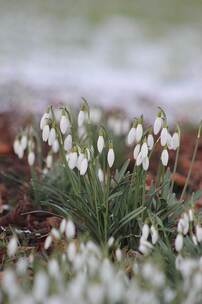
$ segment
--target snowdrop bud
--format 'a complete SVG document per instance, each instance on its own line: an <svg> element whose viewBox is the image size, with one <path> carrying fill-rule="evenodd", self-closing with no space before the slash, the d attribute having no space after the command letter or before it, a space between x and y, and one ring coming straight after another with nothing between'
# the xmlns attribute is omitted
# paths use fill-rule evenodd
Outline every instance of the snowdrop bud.
<svg viewBox="0 0 202 304"><path fill-rule="evenodd" d="M136 165L139 166L141 165L143 160L142 155L142 153L140 152L137 157L136 161Z"/></svg>
<svg viewBox="0 0 202 304"><path fill-rule="evenodd" d="M76 167L77 163L77 152L72 152L69 154L68 165L71 170L72 170Z"/></svg>
<svg viewBox="0 0 202 304"><path fill-rule="evenodd" d="M47 123L48 117L49 119L49 114L48 113L44 113L41 119L40 124L40 129L43 130L43 129Z"/></svg>
<svg viewBox="0 0 202 304"><path fill-rule="evenodd" d="M17 245L17 240L15 236L13 236L10 240L7 246L7 252L9 257L10 257L14 256L17 250L18 244Z"/></svg>
<svg viewBox="0 0 202 304"><path fill-rule="evenodd" d="M136 130L136 141L139 142L141 141L143 134L143 129L142 124L138 124Z"/></svg>
<svg viewBox="0 0 202 304"><path fill-rule="evenodd" d="M28 153L28 162L29 166L33 166L35 161L35 153L32 151Z"/></svg>
<svg viewBox="0 0 202 304"><path fill-rule="evenodd" d="M65 151L68 151L72 149L72 135L70 134L65 138L64 143L64 147Z"/></svg>
<svg viewBox="0 0 202 304"><path fill-rule="evenodd" d="M75 237L76 231L76 229L74 223L70 220L69 219L66 225L66 229L65 231L67 239L71 239Z"/></svg>
<svg viewBox="0 0 202 304"><path fill-rule="evenodd" d="M48 140L49 147L50 145L51 147L54 142L56 138L56 133L55 128L52 127L50 130Z"/></svg>
<svg viewBox="0 0 202 304"><path fill-rule="evenodd" d="M80 171L80 175L83 175L81 176L85 175L88 168L88 162L87 158L84 158L81 163Z"/></svg>
<svg viewBox="0 0 202 304"><path fill-rule="evenodd" d="M179 233L178 234L175 240L175 248L177 252L180 252L182 250L183 246L183 235Z"/></svg>
<svg viewBox="0 0 202 304"><path fill-rule="evenodd" d="M115 156L113 148L109 148L108 154L107 157L108 164L110 168L113 166L115 158Z"/></svg>
<svg viewBox="0 0 202 304"><path fill-rule="evenodd" d="M154 138L152 134L149 134L147 140L148 149L151 150L153 149L154 143Z"/></svg>
<svg viewBox="0 0 202 304"><path fill-rule="evenodd" d="M18 139L15 139L13 146L13 151L14 149L15 154L18 154L18 149L20 145L20 143Z"/></svg>
<svg viewBox="0 0 202 304"><path fill-rule="evenodd" d="M202 242L202 228L198 223L196 226L196 235L198 242Z"/></svg>
<svg viewBox="0 0 202 304"><path fill-rule="evenodd" d="M120 249L119 247L118 250L117 248L115 253L117 261L120 262L122 258L122 251Z"/></svg>
<svg viewBox="0 0 202 304"><path fill-rule="evenodd" d="M191 209L189 209L189 218L190 222L193 222L194 217L193 212L193 210Z"/></svg>
<svg viewBox="0 0 202 304"><path fill-rule="evenodd" d="M144 240L148 240L147 239L149 235L149 225L145 223L142 228L142 237Z"/></svg>
<svg viewBox="0 0 202 304"><path fill-rule="evenodd" d="M144 142L141 148L142 157L145 158L147 157L148 153L148 147L146 142Z"/></svg>
<svg viewBox="0 0 202 304"><path fill-rule="evenodd" d="M44 245L44 249L47 250L49 249L52 243L52 237L50 234L46 239Z"/></svg>
<svg viewBox="0 0 202 304"><path fill-rule="evenodd" d="M134 159L135 160L136 160L140 151L141 145L139 144L137 144L134 149L133 155Z"/></svg>
<svg viewBox="0 0 202 304"><path fill-rule="evenodd" d="M156 228L152 225L150 230L151 230L152 244L155 245L157 243L159 235L158 236L158 232Z"/></svg>
<svg viewBox="0 0 202 304"><path fill-rule="evenodd" d="M161 160L163 165L166 166L168 165L169 155L167 149L163 149L162 153L161 154Z"/></svg>
<svg viewBox="0 0 202 304"><path fill-rule="evenodd" d="M77 160L77 167L80 172L81 166L81 164L85 156L84 153L80 153Z"/></svg>
<svg viewBox="0 0 202 304"><path fill-rule="evenodd" d="M162 127L163 123L163 119L160 117L156 117L154 124L153 129L154 134L157 135L160 131Z"/></svg>
<svg viewBox="0 0 202 304"><path fill-rule="evenodd" d="M60 232L63 234L65 232L67 221L66 223L66 219L63 219L60 224Z"/></svg>
<svg viewBox="0 0 202 304"><path fill-rule="evenodd" d="M44 142L48 142L47 141L49 137L49 134L50 130L49 125L45 125L42 132L42 138Z"/></svg>
<svg viewBox="0 0 202 304"><path fill-rule="evenodd" d="M161 132L160 138L161 146L163 146L164 147L167 143L168 131L166 127L164 127Z"/></svg>
<svg viewBox="0 0 202 304"><path fill-rule="evenodd" d="M134 127L132 127L129 132L127 140L128 145L132 145L135 140L136 136L136 128Z"/></svg>
<svg viewBox="0 0 202 304"><path fill-rule="evenodd" d="M78 126L80 127L84 124L85 118L85 113L82 109L79 113L78 118Z"/></svg>
<svg viewBox="0 0 202 304"><path fill-rule="evenodd" d="M105 143L104 142L104 138L101 134L98 138L97 143L97 148L100 154L101 153L102 153Z"/></svg>
<svg viewBox="0 0 202 304"><path fill-rule="evenodd" d="M179 135L176 131L173 135L172 140L173 149L175 150L179 147L180 143L180 140Z"/></svg>
<svg viewBox="0 0 202 304"><path fill-rule="evenodd" d="M192 236L192 240L195 246L199 245L198 244L196 236L193 234Z"/></svg>
<svg viewBox="0 0 202 304"><path fill-rule="evenodd" d="M52 167L53 161L53 156L50 154L49 154L46 159L46 164L48 169L50 169Z"/></svg>
<svg viewBox="0 0 202 304"><path fill-rule="evenodd" d="M53 143L52 148L53 152L56 153L59 151L59 143L57 139L55 139Z"/></svg>
<svg viewBox="0 0 202 304"><path fill-rule="evenodd" d="M66 115L62 115L61 117L60 124L60 129L62 134L65 134L67 131L69 127L69 121Z"/></svg>
<svg viewBox="0 0 202 304"><path fill-rule="evenodd" d="M147 157L143 158L142 163L142 164L144 171L147 171L149 167L149 159L150 158Z"/></svg>
<svg viewBox="0 0 202 304"><path fill-rule="evenodd" d="M101 183L103 183L104 179L104 174L102 169L100 167L98 170L98 178Z"/></svg>
<svg viewBox="0 0 202 304"><path fill-rule="evenodd" d="M52 227L51 232L52 237L58 240L60 239L60 235L59 231L55 228L53 228Z"/></svg>
<svg viewBox="0 0 202 304"><path fill-rule="evenodd" d="M20 143L23 150L25 150L27 146L28 140L27 141L27 136L25 135L23 135L21 139L21 142Z"/></svg>
<svg viewBox="0 0 202 304"><path fill-rule="evenodd" d="M76 256L76 250L77 252L76 244L73 242L71 242L68 246L67 251L67 255L70 262L72 262Z"/></svg>
<svg viewBox="0 0 202 304"><path fill-rule="evenodd" d="M108 246L109 248L113 246L112 245L114 244L114 237L110 237L108 241Z"/></svg>

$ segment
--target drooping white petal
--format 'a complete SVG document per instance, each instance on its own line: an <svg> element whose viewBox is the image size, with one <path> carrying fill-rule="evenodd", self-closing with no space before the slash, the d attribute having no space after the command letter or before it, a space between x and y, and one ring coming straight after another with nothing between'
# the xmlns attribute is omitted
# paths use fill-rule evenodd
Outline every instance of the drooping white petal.
<svg viewBox="0 0 202 304"><path fill-rule="evenodd" d="M169 155L167 149L164 149L161 154L161 160L163 165L166 166L168 165Z"/></svg>
<svg viewBox="0 0 202 304"><path fill-rule="evenodd" d="M139 144L137 144L134 149L133 155L134 159L135 160L136 160L140 151L141 145Z"/></svg>
<svg viewBox="0 0 202 304"><path fill-rule="evenodd" d="M140 152L137 157L136 161L136 165L139 166L141 165L143 160L142 155L142 153Z"/></svg>
<svg viewBox="0 0 202 304"><path fill-rule="evenodd" d="M150 229L151 233L152 240L152 244L155 245L157 243L159 235L157 229L152 225Z"/></svg>
<svg viewBox="0 0 202 304"><path fill-rule="evenodd" d="M147 171L149 167L149 160L148 156L144 158L143 157L142 164L144 171Z"/></svg>
<svg viewBox="0 0 202 304"><path fill-rule="evenodd" d="M160 131L162 127L163 123L163 121L161 117L156 117L154 124L153 129L154 134L157 135Z"/></svg>
<svg viewBox="0 0 202 304"><path fill-rule="evenodd" d="M20 145L20 141L17 139L16 138L13 145L13 149L16 155L17 153L18 155L18 150Z"/></svg>
<svg viewBox="0 0 202 304"><path fill-rule="evenodd" d="M50 154L49 154L46 159L46 164L48 169L49 167L49 170L52 166L53 162L53 156Z"/></svg>
<svg viewBox="0 0 202 304"><path fill-rule="evenodd" d="M110 148L108 152L107 158L108 164L110 168L113 166L115 158L115 156L113 148Z"/></svg>
<svg viewBox="0 0 202 304"><path fill-rule="evenodd" d="M141 141L143 134L143 128L142 124L138 124L136 130L136 141L139 142Z"/></svg>
<svg viewBox="0 0 202 304"><path fill-rule="evenodd" d="M104 138L101 134L98 138L97 143L97 148L99 153L102 153L105 143L104 140Z"/></svg>
<svg viewBox="0 0 202 304"><path fill-rule="evenodd" d="M145 223L142 228L142 237L145 241L146 240L148 239L150 228L149 230L149 225Z"/></svg>
<svg viewBox="0 0 202 304"><path fill-rule="evenodd" d="M60 124L60 129L62 134L65 134L67 131L69 127L69 121L66 115L62 115L61 117Z"/></svg>
<svg viewBox="0 0 202 304"><path fill-rule="evenodd" d="M27 146L28 140L26 135L23 135L20 142L22 149L25 150Z"/></svg>
<svg viewBox="0 0 202 304"><path fill-rule="evenodd" d="M196 226L196 234L198 242L202 242L202 228L198 223Z"/></svg>
<svg viewBox="0 0 202 304"><path fill-rule="evenodd" d="M145 158L147 157L148 153L148 147L146 142L144 142L141 148L142 157Z"/></svg>
<svg viewBox="0 0 202 304"><path fill-rule="evenodd" d="M120 248L117 248L115 252L115 255L118 262L120 262L122 258L122 252Z"/></svg>
<svg viewBox="0 0 202 304"><path fill-rule="evenodd" d="M50 113L44 113L40 121L40 129L43 130L43 129L47 123L48 122L49 114Z"/></svg>
<svg viewBox="0 0 202 304"><path fill-rule="evenodd" d="M56 133L55 128L52 127L50 130L48 140L49 147L50 145L51 147L54 142L56 138Z"/></svg>
<svg viewBox="0 0 202 304"><path fill-rule="evenodd" d="M154 138L152 134L149 134L147 140L148 149L151 150L153 149L154 143Z"/></svg>
<svg viewBox="0 0 202 304"><path fill-rule="evenodd" d="M72 135L71 134L67 135L67 136L64 141L64 147L65 151L70 151L72 148Z"/></svg>
<svg viewBox="0 0 202 304"><path fill-rule="evenodd" d="M182 250L183 246L183 235L179 233L178 233L176 238L175 241L175 248L177 252L180 252Z"/></svg>
<svg viewBox="0 0 202 304"><path fill-rule="evenodd" d="M42 138L44 142L47 142L49 135L50 130L49 125L45 125L42 132Z"/></svg>
<svg viewBox="0 0 202 304"><path fill-rule="evenodd" d="M77 161L77 167L80 172L81 166L81 164L85 156L84 153L79 153L79 155Z"/></svg>
<svg viewBox="0 0 202 304"><path fill-rule="evenodd" d="M101 183L103 183L104 179L104 174L102 169L100 167L98 170L98 178Z"/></svg>
<svg viewBox="0 0 202 304"><path fill-rule="evenodd" d="M15 236L13 236L10 240L7 246L7 252L9 257L11 257L15 255L18 247L17 240Z"/></svg>
<svg viewBox="0 0 202 304"><path fill-rule="evenodd" d="M134 143L136 136L136 128L134 127L132 127L129 132L127 140L128 145L132 145Z"/></svg>
<svg viewBox="0 0 202 304"><path fill-rule="evenodd" d="M72 170L76 167L77 163L77 152L72 152L69 154L68 165L71 170Z"/></svg>
<svg viewBox="0 0 202 304"><path fill-rule="evenodd" d="M74 238L76 233L76 229L74 223L70 220L68 220L66 226L65 234L66 234L67 239L69 239Z"/></svg>
<svg viewBox="0 0 202 304"><path fill-rule="evenodd" d="M21 143L18 147L18 155L19 159L22 159L24 155L24 150L21 145Z"/></svg>
<svg viewBox="0 0 202 304"><path fill-rule="evenodd" d="M163 146L164 147L167 143L168 132L167 128L163 128L161 132L160 138L161 146Z"/></svg>
<svg viewBox="0 0 202 304"><path fill-rule="evenodd" d="M57 139L55 139L54 143L53 141L52 149L54 153L57 153L59 150L59 143Z"/></svg>
<svg viewBox="0 0 202 304"><path fill-rule="evenodd" d="M88 162L87 158L84 158L81 163L80 170L80 175L83 175L81 176L85 175L88 168Z"/></svg>
<svg viewBox="0 0 202 304"><path fill-rule="evenodd" d="M173 140L171 135L168 131L167 136L167 146L169 150L172 150L173 148Z"/></svg>
<svg viewBox="0 0 202 304"><path fill-rule="evenodd" d="M180 140L179 135L176 131L173 135L172 140L173 149L175 150L179 147L180 143Z"/></svg>
<svg viewBox="0 0 202 304"><path fill-rule="evenodd" d="M65 232L67 222L66 219L63 219L60 224L60 233L64 234L63 233Z"/></svg>
<svg viewBox="0 0 202 304"><path fill-rule="evenodd" d="M35 161L35 153L32 151L28 153L28 162L29 166L33 166Z"/></svg>

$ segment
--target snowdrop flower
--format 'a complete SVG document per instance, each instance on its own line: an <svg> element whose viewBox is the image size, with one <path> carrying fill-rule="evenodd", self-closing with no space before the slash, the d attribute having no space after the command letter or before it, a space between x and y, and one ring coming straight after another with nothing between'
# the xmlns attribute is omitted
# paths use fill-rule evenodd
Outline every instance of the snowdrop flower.
<svg viewBox="0 0 202 304"><path fill-rule="evenodd" d="M139 166L141 165L143 160L142 153L140 152L137 157L136 161L136 165Z"/></svg>
<svg viewBox="0 0 202 304"><path fill-rule="evenodd" d="M167 166L168 164L169 157L167 149L166 148L164 149L163 150L161 154L161 159L163 166Z"/></svg>
<svg viewBox="0 0 202 304"><path fill-rule="evenodd" d="M183 235L180 233L179 232L175 240L175 249L178 253L179 252L182 250L183 246Z"/></svg>
<svg viewBox="0 0 202 304"><path fill-rule="evenodd" d="M139 142L141 141L143 134L143 129L142 124L139 123L137 126L136 131L136 141Z"/></svg>
<svg viewBox="0 0 202 304"><path fill-rule="evenodd" d="M110 144L110 146L107 157L108 164L110 168L112 167L114 163L115 157L114 151L112 146Z"/></svg>
<svg viewBox="0 0 202 304"><path fill-rule="evenodd" d="M52 149L54 153L58 153L59 149L59 143L57 139L55 139L52 145Z"/></svg>
<svg viewBox="0 0 202 304"><path fill-rule="evenodd" d="M69 219L66 225L66 229L65 232L67 239L71 239L75 237L76 231L76 229L74 223L70 220Z"/></svg>
<svg viewBox="0 0 202 304"><path fill-rule="evenodd" d="M163 146L163 147L167 144L168 132L167 128L165 127L164 127L161 132L160 138L161 146Z"/></svg>
<svg viewBox="0 0 202 304"><path fill-rule="evenodd" d="M167 145L168 149L172 150L173 148L173 140L171 135L168 131L167 136Z"/></svg>
<svg viewBox="0 0 202 304"><path fill-rule="evenodd" d="M24 151L21 145L21 143L18 148L18 155L19 159L22 159L24 155Z"/></svg>
<svg viewBox="0 0 202 304"><path fill-rule="evenodd" d="M40 124L40 129L43 130L43 129L47 123L47 121L49 117L49 113L44 113L41 119Z"/></svg>
<svg viewBox="0 0 202 304"><path fill-rule="evenodd" d="M173 134L172 141L172 145L174 150L175 150L179 147L180 143L180 140L178 132L176 132Z"/></svg>
<svg viewBox="0 0 202 304"><path fill-rule="evenodd" d="M150 232L149 225L146 223L145 223L142 228L142 238L145 240L147 240L149 235L149 230Z"/></svg>
<svg viewBox="0 0 202 304"><path fill-rule="evenodd" d="M50 130L48 138L48 142L49 146L53 146L52 145L54 142L56 138L56 133L55 128L52 127Z"/></svg>
<svg viewBox="0 0 202 304"><path fill-rule="evenodd" d="M62 235L65 231L67 222L66 223L66 219L63 219L60 224L60 232Z"/></svg>
<svg viewBox="0 0 202 304"><path fill-rule="evenodd" d="M103 135L99 135L97 142L97 148L99 153L102 153L103 149L105 144Z"/></svg>
<svg viewBox="0 0 202 304"><path fill-rule="evenodd" d="M74 152L72 152L69 154L68 165L71 170L72 170L76 167L77 163L77 156L78 158L77 153L75 150Z"/></svg>
<svg viewBox="0 0 202 304"><path fill-rule="evenodd" d="M141 145L139 144L137 144L134 149L133 155L134 159L135 160L136 160L140 152Z"/></svg>
<svg viewBox="0 0 202 304"><path fill-rule="evenodd" d="M44 244L44 249L47 250L49 249L51 245L53 240L51 235L47 236L47 237Z"/></svg>
<svg viewBox="0 0 202 304"><path fill-rule="evenodd" d="M198 242L202 242L202 228L198 223L196 226L196 235Z"/></svg>
<svg viewBox="0 0 202 304"><path fill-rule="evenodd" d="M60 124L60 129L62 134L65 134L67 131L69 127L69 121L66 115L62 115L61 117Z"/></svg>
<svg viewBox="0 0 202 304"><path fill-rule="evenodd" d="M146 142L145 141L142 145L141 149L142 157L142 158L146 158L148 154L148 147Z"/></svg>
<svg viewBox="0 0 202 304"><path fill-rule="evenodd" d="M76 245L74 242L72 242L68 245L67 250L67 256L70 262L71 262L75 259L77 250Z"/></svg>
<svg viewBox="0 0 202 304"><path fill-rule="evenodd" d="M136 128L133 126L130 130L128 135L127 142L129 146L133 144L136 138Z"/></svg>
<svg viewBox="0 0 202 304"><path fill-rule="evenodd" d="M188 232L189 228L189 217L187 213L185 212L184 212L182 217L183 223L183 233L185 236Z"/></svg>
<svg viewBox="0 0 202 304"><path fill-rule="evenodd" d="M49 170L52 166L53 162L53 158L52 154L48 154L47 158L46 159L46 165Z"/></svg>
<svg viewBox="0 0 202 304"><path fill-rule="evenodd" d="M149 167L149 159L150 158L147 157L143 158L142 163L142 164L144 171L147 171Z"/></svg>
<svg viewBox="0 0 202 304"><path fill-rule="evenodd" d="M120 262L122 258L122 252L119 247L118 249L116 249L115 253L117 261Z"/></svg>
<svg viewBox="0 0 202 304"><path fill-rule="evenodd" d="M16 138L13 145L13 149L16 155L18 154L18 150L20 145L20 141L17 139Z"/></svg>
<svg viewBox="0 0 202 304"><path fill-rule="evenodd" d="M81 176L85 175L88 168L88 162L87 158L84 158L81 163L80 170L80 175L83 175Z"/></svg>
<svg viewBox="0 0 202 304"><path fill-rule="evenodd" d="M153 149L154 143L154 138L152 134L149 134L147 140L148 149L151 150Z"/></svg>
<svg viewBox="0 0 202 304"><path fill-rule="evenodd" d="M58 240L60 239L60 235L59 231L55 228L53 228L52 227L51 232L52 237Z"/></svg>
<svg viewBox="0 0 202 304"><path fill-rule="evenodd" d="M156 118L154 123L153 130L154 134L157 135L160 131L162 127L163 123L163 119L159 116L157 117Z"/></svg>
<svg viewBox="0 0 202 304"><path fill-rule="evenodd" d="M150 229L151 233L152 240L152 244L155 245L157 243L159 235L158 236L158 232L156 228L152 225Z"/></svg>
<svg viewBox="0 0 202 304"><path fill-rule="evenodd" d="M27 136L25 135L23 135L21 139L21 142L20 143L23 150L25 150L27 146L28 140L27 141Z"/></svg>
<svg viewBox="0 0 202 304"><path fill-rule="evenodd" d="M7 252L9 257L10 257L14 256L17 250L18 245L17 243L17 239L14 235L10 240L7 246Z"/></svg>
<svg viewBox="0 0 202 304"><path fill-rule="evenodd" d="M37 302L47 302L45 301L48 291L48 287L49 283L48 282L48 278L46 274L44 272L40 271L38 272L37 272L35 277L33 289L33 293L34 297Z"/></svg>
<svg viewBox="0 0 202 304"><path fill-rule="evenodd" d="M100 167L98 170L98 178L101 183L105 182L104 181L104 174L102 169Z"/></svg>
<svg viewBox="0 0 202 304"><path fill-rule="evenodd" d="M112 245L114 244L114 237L110 237L108 241L108 246L109 248L113 246Z"/></svg>
<svg viewBox="0 0 202 304"><path fill-rule="evenodd" d="M81 127L83 126L85 119L85 112L82 110L81 109L78 115L78 126Z"/></svg>
<svg viewBox="0 0 202 304"><path fill-rule="evenodd" d="M31 150L28 154L28 162L29 166L33 166L35 161L35 153L32 151Z"/></svg>
<svg viewBox="0 0 202 304"><path fill-rule="evenodd" d="M149 242L143 239L142 240L141 238L139 247L138 249L142 254L147 255L150 253L153 247L153 245Z"/></svg>
<svg viewBox="0 0 202 304"><path fill-rule="evenodd" d="M79 155L77 161L77 167L80 172L81 166L81 164L84 158L85 158L85 154L83 153L79 153Z"/></svg>
<svg viewBox="0 0 202 304"><path fill-rule="evenodd" d="M71 134L67 135L67 136L64 141L64 147L65 151L70 151L72 148L72 135Z"/></svg>
<svg viewBox="0 0 202 304"><path fill-rule="evenodd" d="M50 130L49 125L45 125L42 132L42 138L44 142L48 142L47 141L49 137L49 134Z"/></svg>

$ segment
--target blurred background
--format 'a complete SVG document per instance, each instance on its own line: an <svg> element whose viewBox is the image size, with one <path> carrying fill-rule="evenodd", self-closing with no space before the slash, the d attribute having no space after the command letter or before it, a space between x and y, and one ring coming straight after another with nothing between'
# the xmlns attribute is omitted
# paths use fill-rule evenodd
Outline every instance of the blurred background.
<svg viewBox="0 0 202 304"><path fill-rule="evenodd" d="M148 118L156 112L156 106L161 105L167 111L171 119L191 120L197 123L202 115L202 1L198 0L143 0L139 1L131 0L57 0L0 0L0 106L1 112L10 109L23 109L23 111L32 111L39 112L43 111L47 104L62 101L75 105L80 101L81 96L86 97L91 104L103 105L108 109L115 107L121 107L132 116L143 112Z"/></svg>

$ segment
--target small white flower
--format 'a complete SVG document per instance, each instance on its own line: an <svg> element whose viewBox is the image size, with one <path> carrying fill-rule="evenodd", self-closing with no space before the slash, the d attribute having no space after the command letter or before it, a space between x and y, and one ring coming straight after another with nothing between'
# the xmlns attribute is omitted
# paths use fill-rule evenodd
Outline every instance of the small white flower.
<svg viewBox="0 0 202 304"><path fill-rule="evenodd" d="M142 228L142 237L145 241L146 240L148 239L150 228L149 230L149 225L145 223Z"/></svg>
<svg viewBox="0 0 202 304"><path fill-rule="evenodd" d="M52 237L58 240L60 239L60 235L59 231L55 228L53 228L52 227L51 232Z"/></svg>
<svg viewBox="0 0 202 304"><path fill-rule="evenodd" d="M161 160L163 165L166 166L168 165L169 155L167 149L163 149L162 153L161 154Z"/></svg>
<svg viewBox="0 0 202 304"><path fill-rule="evenodd" d="M180 140L179 135L176 131L173 135L172 140L173 149L175 150L179 147L180 143Z"/></svg>
<svg viewBox="0 0 202 304"><path fill-rule="evenodd" d="M57 139L55 139L52 146L52 149L54 153L58 153L59 149L59 143Z"/></svg>
<svg viewBox="0 0 202 304"><path fill-rule="evenodd" d="M136 141L139 142L141 141L143 134L143 129L142 124L138 124L136 130Z"/></svg>
<svg viewBox="0 0 202 304"><path fill-rule="evenodd" d="M196 226L196 235L198 242L202 242L202 228L198 223Z"/></svg>
<svg viewBox="0 0 202 304"><path fill-rule="evenodd" d="M50 130L49 125L45 125L42 132L42 138L44 142L48 142L47 141L49 137L49 134Z"/></svg>
<svg viewBox="0 0 202 304"><path fill-rule="evenodd" d="M173 140L171 135L168 131L167 136L167 145L168 149L172 150L173 148Z"/></svg>
<svg viewBox="0 0 202 304"><path fill-rule="evenodd" d="M71 134L67 135L67 136L64 141L64 147L65 151L70 151L72 148L72 135Z"/></svg>
<svg viewBox="0 0 202 304"><path fill-rule="evenodd" d="M48 142L49 146L53 146L52 145L54 142L56 138L56 133L55 128L52 127L50 130L48 138Z"/></svg>
<svg viewBox="0 0 202 304"><path fill-rule="evenodd" d="M44 113L41 119L40 124L40 129L43 130L43 129L47 123L47 121L49 117L49 113Z"/></svg>
<svg viewBox="0 0 202 304"><path fill-rule="evenodd" d="M117 248L115 252L116 258L118 262L120 262L122 258L122 252L120 248Z"/></svg>
<svg viewBox="0 0 202 304"><path fill-rule="evenodd" d="M69 127L69 121L66 115L62 115L61 117L60 124L60 129L62 134L65 134L67 131Z"/></svg>
<svg viewBox="0 0 202 304"><path fill-rule="evenodd" d="M44 249L47 250L49 249L52 243L52 236L50 235L48 235L45 241L44 245Z"/></svg>
<svg viewBox="0 0 202 304"><path fill-rule="evenodd" d="M147 140L148 149L151 150L153 149L154 143L154 138L152 134L149 134Z"/></svg>
<svg viewBox="0 0 202 304"><path fill-rule="evenodd" d="M151 251L153 247L153 245L149 242L143 239L142 240L141 238L140 243L138 250L145 255L148 255Z"/></svg>
<svg viewBox="0 0 202 304"><path fill-rule="evenodd" d="M103 183L104 179L104 174L102 169L100 167L98 170L98 178L101 183Z"/></svg>
<svg viewBox="0 0 202 304"><path fill-rule="evenodd" d="M137 157L136 161L136 165L139 166L141 165L143 160L142 155L142 153L140 152Z"/></svg>
<svg viewBox="0 0 202 304"><path fill-rule="evenodd" d="M152 244L155 245L157 243L159 235L158 236L158 232L156 228L152 225L150 229L151 233L152 240Z"/></svg>
<svg viewBox="0 0 202 304"><path fill-rule="evenodd" d="M11 257L15 255L18 247L17 240L17 239L14 235L10 240L7 246L7 252L9 257Z"/></svg>
<svg viewBox="0 0 202 304"><path fill-rule="evenodd" d="M53 161L53 156L50 154L49 153L46 159L46 164L48 169L50 169L52 167Z"/></svg>
<svg viewBox="0 0 202 304"><path fill-rule="evenodd" d="M148 147L146 142L144 142L141 148L142 157L145 158L148 156Z"/></svg>
<svg viewBox="0 0 202 304"><path fill-rule="evenodd" d="M134 143L136 136L136 128L134 127L132 127L129 132L127 140L128 145L132 145Z"/></svg>
<svg viewBox="0 0 202 304"><path fill-rule="evenodd" d="M81 127L84 123L85 119L85 115L86 116L84 111L82 110L81 110L78 115L78 126Z"/></svg>
<svg viewBox="0 0 202 304"><path fill-rule="evenodd" d="M150 158L147 157L143 158L142 163L142 164L144 171L147 171L149 167L149 159Z"/></svg>
<svg viewBox="0 0 202 304"><path fill-rule="evenodd" d="M108 246L109 248L113 246L112 245L114 244L114 237L110 237L108 241Z"/></svg>
<svg viewBox="0 0 202 304"><path fill-rule="evenodd" d="M81 176L85 175L88 168L88 162L87 158L84 158L81 163L80 171L80 175L83 175Z"/></svg>
<svg viewBox="0 0 202 304"><path fill-rule="evenodd" d="M67 221L66 223L66 219L63 219L60 224L60 233L64 234L63 233L65 232Z"/></svg>
<svg viewBox="0 0 202 304"><path fill-rule="evenodd" d="M162 127L163 123L163 119L160 117L156 117L153 128L154 134L157 135L160 131Z"/></svg>
<svg viewBox="0 0 202 304"><path fill-rule="evenodd" d="M79 155L77 161L77 167L80 172L81 166L81 164L85 156L85 154L83 153L79 153Z"/></svg>
<svg viewBox="0 0 202 304"><path fill-rule="evenodd" d="M13 149L16 155L17 154L18 156L18 150L20 145L20 141L17 139L16 138L13 145Z"/></svg>
<svg viewBox="0 0 202 304"><path fill-rule="evenodd" d="M76 250L77 252L76 244L73 242L72 242L68 245L67 250L67 255L70 262L72 262L76 256Z"/></svg>
<svg viewBox="0 0 202 304"><path fill-rule="evenodd" d="M134 149L133 156L135 161L137 159L138 155L140 152L141 145L139 144L137 144Z"/></svg>
<svg viewBox="0 0 202 304"><path fill-rule="evenodd" d="M108 164L110 168L113 166L115 158L115 156L113 148L109 148L108 154L107 157Z"/></svg>
<svg viewBox="0 0 202 304"><path fill-rule="evenodd" d="M100 154L101 153L102 153L105 143L104 140L104 138L101 134L98 138L97 143L97 148Z"/></svg>
<svg viewBox="0 0 202 304"><path fill-rule="evenodd" d="M21 142L20 143L23 150L25 150L27 146L28 140L26 135L23 135L21 139Z"/></svg>
<svg viewBox="0 0 202 304"><path fill-rule="evenodd" d="M74 223L70 220L68 220L66 226L65 232L67 239L70 239L74 238L76 233L76 229Z"/></svg>
<svg viewBox="0 0 202 304"><path fill-rule="evenodd" d="M35 153L32 151L31 150L28 154L28 162L29 166L33 166L35 161Z"/></svg>
<svg viewBox="0 0 202 304"><path fill-rule="evenodd" d="M24 151L21 145L21 143L18 148L18 155L19 159L22 159L24 155Z"/></svg>
<svg viewBox="0 0 202 304"><path fill-rule="evenodd" d="M177 252L180 252L182 250L183 246L183 235L180 233L179 232L175 240L175 248Z"/></svg>
<svg viewBox="0 0 202 304"><path fill-rule="evenodd" d="M161 132L160 138L161 146L163 146L163 147L167 144L168 132L167 128L164 127Z"/></svg>
<svg viewBox="0 0 202 304"><path fill-rule="evenodd" d="M71 170L72 170L76 167L77 163L77 159L78 155L77 157L77 152L72 152L69 154L68 165Z"/></svg>

